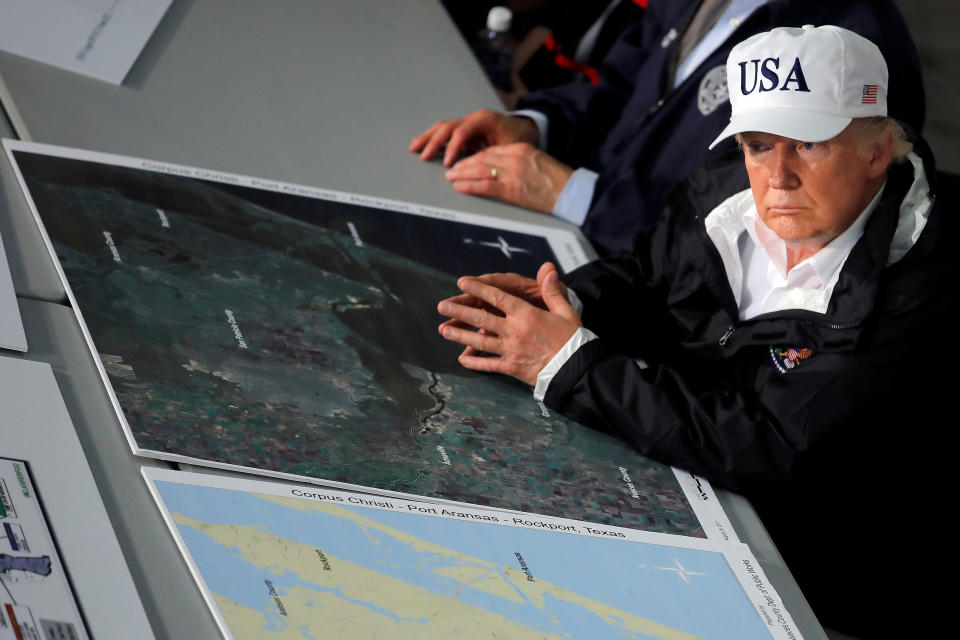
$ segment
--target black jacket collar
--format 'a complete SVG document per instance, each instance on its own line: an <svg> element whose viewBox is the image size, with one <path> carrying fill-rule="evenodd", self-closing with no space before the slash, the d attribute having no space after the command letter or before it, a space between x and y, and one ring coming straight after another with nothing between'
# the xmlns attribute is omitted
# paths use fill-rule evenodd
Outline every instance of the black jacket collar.
<svg viewBox="0 0 960 640"><path fill-rule="evenodd" d="M670 195L670 210L690 212L679 223L688 227L684 231L697 239L688 245L687 258L691 260L701 281L699 285L711 291L717 302L717 312L732 330L724 341L723 352L729 355L748 345L785 344L815 348L821 351L844 351L854 348L866 322L873 312L882 286L890 247L897 224L901 204L914 179L912 165L908 162L891 167L886 188L876 209L843 267L826 312L822 314L804 310L787 310L763 315L747 321L739 320L735 298L729 286L722 261L705 229L704 220L707 214L732 194L750 187L741 153L735 149L697 173ZM922 157L933 194L935 175L931 154L926 144L918 138L914 150ZM921 251L911 251L910 261L922 260ZM702 339L716 344L718 337L703 335Z"/></svg>

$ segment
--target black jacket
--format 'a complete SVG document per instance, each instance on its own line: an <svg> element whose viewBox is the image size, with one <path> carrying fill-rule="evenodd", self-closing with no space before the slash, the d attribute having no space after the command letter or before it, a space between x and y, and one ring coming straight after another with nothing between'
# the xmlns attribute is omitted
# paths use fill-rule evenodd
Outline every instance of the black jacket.
<svg viewBox="0 0 960 640"><path fill-rule="evenodd" d="M904 504L922 511L914 483L919 474L935 475L938 436L933 427L953 386L952 329L958 318L960 264L957 250L958 180L926 168L934 203L926 227L906 255L887 267L887 258L905 194L914 181L911 164L891 168L885 193L844 265L825 314L806 311L779 311L742 322L719 255L704 228L704 216L728 195L747 185L742 159L737 157L697 176L674 194L660 224L637 237L634 252L600 259L563 278L584 303L583 323L601 338L586 344L569 359L550 383L545 404L590 427L620 435L649 457L699 473L716 483L744 493L753 502L817 612L829 625L866 634L875 621L890 629L889 615L873 620L871 612L900 586L893 572L855 587L831 574L831 562L848 574L853 566L863 576L877 572L863 545L880 528L888 506L897 514ZM897 539L917 532L911 524L890 534ZM790 363L789 349L810 351ZM644 358L649 368L639 369L634 358ZM928 515L944 508L930 504Z"/></svg>
<svg viewBox="0 0 960 640"><path fill-rule="evenodd" d="M712 153L706 147L725 127L730 117L724 66L731 47L751 36L775 27L832 24L850 29L874 42L881 49L890 70L889 114L920 132L924 116L924 96L918 56L903 18L891 0L774 0L759 8L676 89L672 88L674 53L686 24L700 3L696 0L669 0L650 3L641 23L626 30L600 66L599 84L573 83L532 93L522 98L516 108L536 110L548 116L548 152L569 165L591 169L600 173L583 231L602 250L612 251L626 248L637 230L654 223L663 209L668 191L733 144L727 142Z"/></svg>

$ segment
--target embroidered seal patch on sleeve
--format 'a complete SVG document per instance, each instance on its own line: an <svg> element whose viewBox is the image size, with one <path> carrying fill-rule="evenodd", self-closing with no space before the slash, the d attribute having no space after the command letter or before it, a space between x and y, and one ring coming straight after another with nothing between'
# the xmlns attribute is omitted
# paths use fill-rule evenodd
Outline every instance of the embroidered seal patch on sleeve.
<svg viewBox="0 0 960 640"><path fill-rule="evenodd" d="M780 347L769 346L769 350L770 360L775 370L782 374L786 374L798 367L802 361L807 359L812 356L812 350L808 348Z"/></svg>

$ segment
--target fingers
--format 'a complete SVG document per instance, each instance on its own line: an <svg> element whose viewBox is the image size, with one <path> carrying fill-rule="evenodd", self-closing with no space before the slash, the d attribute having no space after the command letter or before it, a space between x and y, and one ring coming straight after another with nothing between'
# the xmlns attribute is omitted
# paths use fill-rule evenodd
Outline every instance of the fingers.
<svg viewBox="0 0 960 640"><path fill-rule="evenodd" d="M482 329L475 331L459 328L448 322L440 325L440 333L447 340L461 344L474 349L479 353L488 353L501 354L503 349L502 339L498 336Z"/></svg>
<svg viewBox="0 0 960 640"><path fill-rule="evenodd" d="M473 370L506 374L532 385L536 383L537 375L562 347L581 324L576 313L566 300L565 289L553 264L547 263L541 267L536 281L513 274L489 274L479 277L463 277L457 283L463 293L438 303L438 312L450 317L437 328L445 339L465 346L459 357L460 365ZM499 285L505 282L518 285L522 291L527 283L533 285L537 300L542 298L547 309L540 309L498 286L490 285L491 280Z"/></svg>
<svg viewBox="0 0 960 640"><path fill-rule="evenodd" d="M446 325L453 329L463 326L467 326L496 333L503 332L505 317L492 313L485 308L462 305L446 300L438 303L438 311L455 322L449 324L445 322L441 327L441 333Z"/></svg>
<svg viewBox="0 0 960 640"><path fill-rule="evenodd" d="M575 309L570 304L567 287L559 278L559 273L553 263L547 262L541 265L537 275L538 291L544 303L544 308L553 312L562 313L567 317L579 317Z"/></svg>
<svg viewBox="0 0 960 640"><path fill-rule="evenodd" d="M507 118L501 114L488 110L479 110L462 118L440 121L433 125L421 134L412 139L408 148L412 152L419 152L421 160L429 160L446 145L443 155L443 165L451 167L457 158L479 141L488 144L498 141L506 135L505 124Z"/></svg>
<svg viewBox="0 0 960 640"><path fill-rule="evenodd" d="M420 159L425 161L431 159L450 139L457 126L463 121L460 119L437 122L419 136L415 137L411 142L409 150L413 152L420 151Z"/></svg>
<svg viewBox="0 0 960 640"><path fill-rule="evenodd" d="M450 168L459 156L469 151L475 151L475 142L482 142L484 146L501 144L510 134L507 126L510 119L501 113L486 109L481 109L468 115L461 120L450 136L444 155L443 164Z"/></svg>
<svg viewBox="0 0 960 640"><path fill-rule="evenodd" d="M453 131L449 139L443 158L443 165L447 167L451 167L459 156L471 143L474 137L483 133L480 127L474 125L471 121L467 120Z"/></svg>
<svg viewBox="0 0 960 640"><path fill-rule="evenodd" d="M482 356L468 354L466 348L458 359L461 365L468 369L485 372L504 373L504 362L500 357Z"/></svg>
<svg viewBox="0 0 960 640"><path fill-rule="evenodd" d="M567 319L576 320L579 325L579 315L576 310L572 307L567 296L566 288L560 280L559 275L554 268L551 270L547 270L541 283L541 296L550 312L555 313Z"/></svg>
<svg viewBox="0 0 960 640"><path fill-rule="evenodd" d="M528 303L506 292L498 287L487 284L478 278L468 277L463 277L458 280L457 285L464 292L471 295L507 315L515 313Z"/></svg>
<svg viewBox="0 0 960 640"><path fill-rule="evenodd" d="M551 262L546 262L541 265L539 269L536 277L538 285L542 287L545 277L551 272L556 272L556 266Z"/></svg>
<svg viewBox="0 0 960 640"><path fill-rule="evenodd" d="M470 294L462 293L461 294L448 298L440 302L449 302L461 305L479 307L484 303Z"/></svg>
<svg viewBox="0 0 960 640"><path fill-rule="evenodd" d="M459 320L450 319L445 321L439 325L438 330L441 335L444 333L445 327L450 326L458 329L469 330L475 330L476 328L470 325Z"/></svg>
<svg viewBox="0 0 960 640"><path fill-rule="evenodd" d="M445 172L444 176L447 180L454 182L458 180L488 180L492 181L501 176L495 176L491 173L491 169L496 168L498 172L503 171L502 167L498 167L490 158L489 154L485 151L463 159L458 162L451 168Z"/></svg>
<svg viewBox="0 0 960 640"><path fill-rule="evenodd" d="M461 160L445 173L445 178L452 183L453 188L460 193L497 198L506 202L544 213L550 213L573 170L526 143L491 146L467 158Z"/></svg>
<svg viewBox="0 0 960 640"><path fill-rule="evenodd" d="M421 151L427 142L432 137L434 130L442 123L438 122L432 125L422 133L412 139L407 149L412 152L417 152Z"/></svg>
<svg viewBox="0 0 960 640"><path fill-rule="evenodd" d="M513 178L511 174L513 169L502 162L498 164L495 155L490 153L497 147L492 147L459 161L444 174L445 179L451 182L454 190L465 194L499 198L504 198L510 182Z"/></svg>
<svg viewBox="0 0 960 640"><path fill-rule="evenodd" d="M462 366L469 369L487 372L505 373L504 361L499 356L483 356L482 352L468 345L461 353L458 359Z"/></svg>

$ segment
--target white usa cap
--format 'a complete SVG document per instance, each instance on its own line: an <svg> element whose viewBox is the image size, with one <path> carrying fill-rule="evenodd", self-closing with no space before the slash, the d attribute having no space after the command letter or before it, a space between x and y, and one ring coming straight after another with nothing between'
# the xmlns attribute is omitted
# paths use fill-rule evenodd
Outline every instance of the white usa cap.
<svg viewBox="0 0 960 640"><path fill-rule="evenodd" d="M838 135L855 118L887 115L888 68L879 48L870 41L851 31L835 26L804 26L800 28L778 28L754 36L736 45L729 54L726 69L732 112L729 124L709 148L716 146L720 141L737 133L752 131L768 133L806 142L824 141Z"/></svg>

